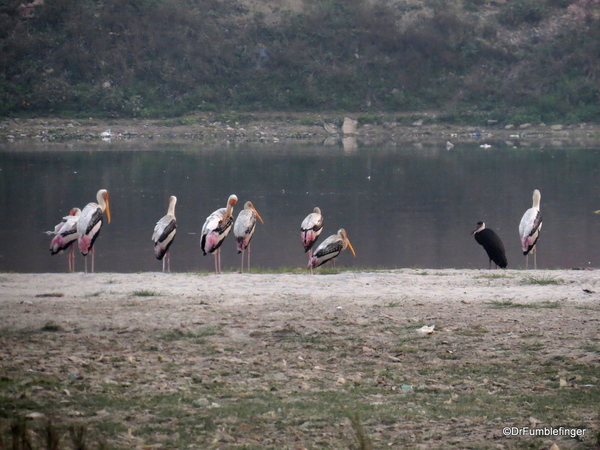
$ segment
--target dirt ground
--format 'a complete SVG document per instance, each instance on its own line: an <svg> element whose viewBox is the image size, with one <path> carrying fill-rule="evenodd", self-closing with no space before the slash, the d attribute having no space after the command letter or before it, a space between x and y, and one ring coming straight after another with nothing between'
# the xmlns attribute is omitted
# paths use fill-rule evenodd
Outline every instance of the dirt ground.
<svg viewBox="0 0 600 450"><path fill-rule="evenodd" d="M560 449L600 449L600 276L597 270L514 271L402 269L403 270L305 275L298 273L201 275L192 273L0 274L0 434L10 443L10 425L15 416L27 417L33 440L41 443L45 419L50 419L63 432L63 448L71 448L66 427L79 423L88 427L89 448L301 449L380 448L451 449L547 449L555 442ZM572 436L529 436L530 430L571 430ZM522 430L520 437L503 435L503 427ZM431 334L418 331L424 326L436 326Z"/></svg>

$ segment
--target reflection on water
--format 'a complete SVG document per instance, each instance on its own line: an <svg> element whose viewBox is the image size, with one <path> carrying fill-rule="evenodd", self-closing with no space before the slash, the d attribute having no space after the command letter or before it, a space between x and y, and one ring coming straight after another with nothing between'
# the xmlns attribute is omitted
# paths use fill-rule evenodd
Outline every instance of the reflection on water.
<svg viewBox="0 0 600 450"><path fill-rule="evenodd" d="M453 149L404 147L366 148L349 141L342 146L244 145L203 147L198 144L131 144L127 147L106 143L99 149L88 144L66 144L0 147L0 271L47 272L66 271L66 255L49 256L50 237L44 235L74 206L81 208L94 199L98 188L109 189L113 223L104 227L96 243L96 270L130 272L161 270L161 263L154 259L151 238L154 225L166 213L169 195L177 195L178 234L172 247L172 271L213 270L212 256L203 257L199 245L200 231L206 217L217 208L224 207L228 196L234 192L240 200L235 210L236 217L245 201L251 200L266 223L258 224L252 243L252 267L299 267L307 264L299 234L301 221L316 205L322 209L326 224L321 239L345 227L358 257L354 258L348 250L338 258L338 266L368 267L487 268L486 252L469 235L478 221L485 221L504 241L510 268L525 267L518 236L518 224L525 210L530 207L533 188L539 188L542 194L543 231L538 246L538 268L590 267L600 265L600 216L592 213L600 207L599 179L600 150L529 149L495 148L484 150L477 145L456 145ZM232 234L222 246L223 269L238 269L240 261ZM78 270L84 266L80 254L76 260Z"/></svg>

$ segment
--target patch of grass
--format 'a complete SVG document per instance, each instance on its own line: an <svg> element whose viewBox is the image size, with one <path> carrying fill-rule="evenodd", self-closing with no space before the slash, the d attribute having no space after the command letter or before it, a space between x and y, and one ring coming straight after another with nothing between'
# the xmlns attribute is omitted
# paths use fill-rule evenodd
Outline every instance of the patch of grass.
<svg viewBox="0 0 600 450"><path fill-rule="evenodd" d="M371 441L364 428L358 414L348 414L348 417L351 423L354 432L354 436L356 440L357 449L362 450L372 450L373 446Z"/></svg>
<svg viewBox="0 0 600 450"><path fill-rule="evenodd" d="M489 330L486 329L479 325L477 325L467 328L462 328L454 332L458 335L469 336L479 336L486 333L489 333Z"/></svg>
<svg viewBox="0 0 600 450"><path fill-rule="evenodd" d="M485 303L491 306L490 307L490 308L497 309L499 309L522 308L526 306L524 304L516 303L511 300L501 300L503 301L496 300L492 300L492 301Z"/></svg>
<svg viewBox="0 0 600 450"><path fill-rule="evenodd" d="M161 294L155 291L147 290L136 290L138 291L133 291L132 294L133 296L144 297L149 297L160 296Z"/></svg>
<svg viewBox="0 0 600 450"><path fill-rule="evenodd" d="M546 301L527 303L516 303L511 300L507 300L501 301L493 300L487 303L490 308L497 309L523 308L538 309L557 309L561 307L561 303L557 301Z"/></svg>
<svg viewBox="0 0 600 450"><path fill-rule="evenodd" d="M581 347L581 349L587 351L587 352L598 353L600 354L600 345L596 344L586 344Z"/></svg>
<svg viewBox="0 0 600 450"><path fill-rule="evenodd" d="M85 297L88 298L98 297L104 294L105 291L98 291L88 294L86 294Z"/></svg>
<svg viewBox="0 0 600 450"><path fill-rule="evenodd" d="M57 324L53 321L47 321L41 329L41 331L48 332L57 332L64 331L62 327L58 324Z"/></svg>
<svg viewBox="0 0 600 450"><path fill-rule="evenodd" d="M489 274L479 275L473 278L478 279L509 279L514 277L501 273L497 274Z"/></svg>
<svg viewBox="0 0 600 450"><path fill-rule="evenodd" d="M169 331L159 336L159 340L168 341L191 340L197 343L203 343L205 342L204 338L222 333L218 327L212 326L207 326L194 331L186 331L178 329Z"/></svg>
<svg viewBox="0 0 600 450"><path fill-rule="evenodd" d="M521 284L528 285L557 285L564 284L564 280L555 277L547 276L538 276L540 277L532 276L527 276L521 280Z"/></svg>
<svg viewBox="0 0 600 450"><path fill-rule="evenodd" d="M337 268L331 267L320 267L322 268L314 269L314 273L322 275L330 275L339 274L340 272L341 271Z"/></svg>

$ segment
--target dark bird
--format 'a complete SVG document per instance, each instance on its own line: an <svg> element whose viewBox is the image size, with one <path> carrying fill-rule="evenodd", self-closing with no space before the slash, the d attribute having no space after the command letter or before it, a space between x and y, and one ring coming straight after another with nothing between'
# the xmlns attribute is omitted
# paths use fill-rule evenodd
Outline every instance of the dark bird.
<svg viewBox="0 0 600 450"><path fill-rule="evenodd" d="M540 210L541 195L539 190L535 189L533 192L533 204L531 208L526 211L521 220L519 227L519 232L523 253L526 257L526 270L528 267L528 257L531 252L533 252L534 258L534 268L537 269L536 246L542 226L542 216Z"/></svg>
<svg viewBox="0 0 600 450"><path fill-rule="evenodd" d="M311 270L322 265L328 261L333 260L344 250L349 247L355 257L356 256L355 252L347 236L347 232L343 228L338 230L337 234L330 236L321 243L313 254L308 266Z"/></svg>
<svg viewBox="0 0 600 450"><path fill-rule="evenodd" d="M92 274L94 271L94 249L93 245L99 234L103 223L103 216L105 211L109 224L111 221L111 217L109 205L109 194L104 188L97 192L97 203L92 202L88 203L82 211L79 219L77 223L78 245L84 257L85 265L85 271L87 274L87 257L88 253L92 253Z"/></svg>
<svg viewBox="0 0 600 450"><path fill-rule="evenodd" d="M233 207L238 201L237 196L232 194L228 197L227 207L218 209L208 216L202 228L200 245L204 255L209 253L213 253L215 264L215 273L221 273L220 247L224 240L231 230L233 225Z"/></svg>
<svg viewBox="0 0 600 450"><path fill-rule="evenodd" d="M248 272L250 269L250 242L253 236L255 230L257 217L263 224L265 223L250 201L247 201L244 206L244 209L239 213L234 225L233 231L236 238L238 253L242 253L242 260L241 271L243 274L244 258L244 253L246 249L248 252L247 266Z"/></svg>
<svg viewBox="0 0 600 450"><path fill-rule="evenodd" d="M489 258L489 269L492 269L492 261L497 267L506 268L507 266L507 260L504 246L499 236L491 229L486 227L485 222L478 222L475 230L470 233L474 235L475 239L485 250Z"/></svg>
<svg viewBox="0 0 600 450"><path fill-rule="evenodd" d="M152 238L154 245L154 254L158 260L162 260L163 264L162 270L170 272L170 247L174 240L177 230L177 226L175 214L175 208L177 199L174 195L169 198L169 204L167 214L160 219L155 226Z"/></svg>

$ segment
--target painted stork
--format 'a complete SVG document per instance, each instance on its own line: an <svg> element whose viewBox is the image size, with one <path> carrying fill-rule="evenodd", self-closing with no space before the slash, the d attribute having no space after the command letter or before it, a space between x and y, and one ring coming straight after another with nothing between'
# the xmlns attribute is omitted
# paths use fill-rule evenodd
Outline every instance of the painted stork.
<svg viewBox="0 0 600 450"><path fill-rule="evenodd" d="M344 250L349 247L355 257L356 256L355 252L347 236L347 232L343 228L338 230L337 234L330 236L321 243L313 254L308 266L311 270L311 274L313 269L335 258Z"/></svg>
<svg viewBox="0 0 600 450"><path fill-rule="evenodd" d="M74 264L75 256L73 243L78 240L77 223L81 214L81 210L78 208L72 208L68 216L63 217L63 221L56 225L53 231L48 233L55 235L50 244L50 248L51 256L68 250L68 268L69 272L74 272L75 269Z"/></svg>
<svg viewBox="0 0 600 450"><path fill-rule="evenodd" d="M478 222L475 230L469 234L474 235L475 239L485 250L489 259L489 269L492 269L492 262L495 262L496 267L507 268L507 260L504 246L499 236L491 229L486 227L485 222Z"/></svg>
<svg viewBox="0 0 600 450"><path fill-rule="evenodd" d="M109 224L111 221L111 217L109 205L109 195L106 189L100 189L97 193L97 203L88 203L82 211L79 219L77 223L78 243L80 249L84 257L85 265L85 273L87 273L87 256L90 252L92 256L92 267L91 272L94 273L94 250L93 245L99 234L103 223L103 215L105 211Z"/></svg>
<svg viewBox="0 0 600 450"><path fill-rule="evenodd" d="M233 226L233 207L238 201L237 196L232 194L228 197L227 207L218 209L208 216L202 228L200 245L204 255L209 253L213 253L215 264L215 273L221 273L220 247Z"/></svg>
<svg viewBox="0 0 600 450"><path fill-rule="evenodd" d="M519 227L519 232L523 253L526 257L526 270L528 267L528 257L531 252L533 252L534 258L534 268L537 269L536 245L542 225L542 216L540 210L541 195L539 190L535 189L533 192L533 203L531 208L526 211L521 220Z"/></svg>
<svg viewBox="0 0 600 450"><path fill-rule="evenodd" d="M174 195L169 198L169 204L167 214L164 216L156 223L152 237L152 241L154 242L154 253L157 259L162 261L162 270L170 272L170 252L169 250L175 238L177 225L175 215L175 208L177 199Z"/></svg>
<svg viewBox="0 0 600 450"><path fill-rule="evenodd" d="M242 260L241 271L243 274L244 258L244 253L247 248L248 254L247 270L250 271L250 242L254 234L257 217L264 225L264 222L260 215L254 207L251 201L247 201L244 206L244 209L239 213L234 225L233 230L236 240L238 253L242 253Z"/></svg>
<svg viewBox="0 0 600 450"><path fill-rule="evenodd" d="M303 221L301 225L301 239L306 253L308 251L309 263L312 257L312 249L322 231L324 220L319 207L315 207L312 213L309 214Z"/></svg>

